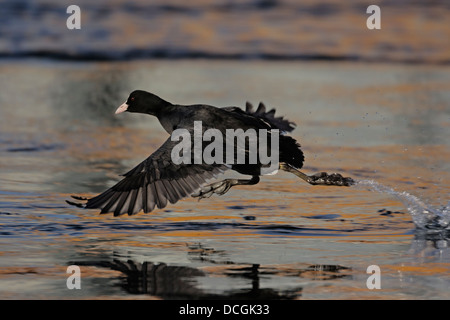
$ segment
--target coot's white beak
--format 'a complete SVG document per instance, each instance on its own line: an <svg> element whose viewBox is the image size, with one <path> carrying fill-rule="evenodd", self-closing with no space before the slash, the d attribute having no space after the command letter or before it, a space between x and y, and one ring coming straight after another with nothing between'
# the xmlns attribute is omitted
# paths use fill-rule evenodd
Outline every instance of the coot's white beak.
<svg viewBox="0 0 450 320"><path fill-rule="evenodd" d="M127 111L128 105L128 103L127 105L125 101L123 104L119 106L119 107L115 112L115 114L117 114Z"/></svg>

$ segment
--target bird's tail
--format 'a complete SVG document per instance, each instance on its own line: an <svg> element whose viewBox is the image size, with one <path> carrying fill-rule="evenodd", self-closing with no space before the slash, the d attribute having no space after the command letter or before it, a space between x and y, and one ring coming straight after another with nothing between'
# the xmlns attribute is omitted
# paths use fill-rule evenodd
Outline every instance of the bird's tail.
<svg viewBox="0 0 450 320"><path fill-rule="evenodd" d="M285 119L281 116L279 117L275 117L275 109L271 109L270 111L266 112L266 107L261 101L258 106L255 112L253 105L248 101L246 104L246 113L265 120L273 126L283 131L288 132L293 131L296 125L294 122L289 121Z"/></svg>

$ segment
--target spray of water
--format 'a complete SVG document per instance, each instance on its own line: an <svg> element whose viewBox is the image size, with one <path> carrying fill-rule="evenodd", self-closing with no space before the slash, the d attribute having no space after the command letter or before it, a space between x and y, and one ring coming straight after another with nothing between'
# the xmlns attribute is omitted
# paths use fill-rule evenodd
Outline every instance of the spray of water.
<svg viewBox="0 0 450 320"><path fill-rule="evenodd" d="M372 180L360 180L355 183L354 187L367 189L382 193L386 193L393 196L402 202L409 212L416 227L420 229L435 230L450 230L450 201L444 208L436 208L426 203L419 198L406 192L399 192L389 187Z"/></svg>

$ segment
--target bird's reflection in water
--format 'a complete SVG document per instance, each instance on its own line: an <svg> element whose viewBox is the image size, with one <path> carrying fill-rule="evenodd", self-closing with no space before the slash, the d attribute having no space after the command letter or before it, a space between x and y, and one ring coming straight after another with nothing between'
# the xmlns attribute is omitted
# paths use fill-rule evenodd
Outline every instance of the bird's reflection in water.
<svg viewBox="0 0 450 320"><path fill-rule="evenodd" d="M131 294L145 294L164 299L244 299L248 300L271 299L281 299L288 300L301 298L302 286L294 286L287 289L261 288L261 280L273 276L290 276L294 279L301 277L316 280L329 280L349 276L347 273L340 274L340 271L348 268L331 265L314 265L301 269L292 269L278 270L273 267L267 267L256 264L244 265L221 265L218 272L223 276L243 281L240 289L229 289L218 292L211 292L207 289L201 288L198 281L202 277L212 276L208 273L198 268L183 266L172 266L162 263L142 262L113 260L111 261L85 262L73 262L73 264L94 266L111 269L123 273L119 278L119 286Z"/></svg>
<svg viewBox="0 0 450 320"><path fill-rule="evenodd" d="M139 263L129 260L126 262L115 260L113 261L104 261L92 264L89 264L121 272L123 275L120 279L120 286L127 292L131 294L147 294L165 299L184 299L203 296L203 292L195 286L195 282L193 278L206 275L201 270L183 266L169 266L164 263L157 264L150 262Z"/></svg>

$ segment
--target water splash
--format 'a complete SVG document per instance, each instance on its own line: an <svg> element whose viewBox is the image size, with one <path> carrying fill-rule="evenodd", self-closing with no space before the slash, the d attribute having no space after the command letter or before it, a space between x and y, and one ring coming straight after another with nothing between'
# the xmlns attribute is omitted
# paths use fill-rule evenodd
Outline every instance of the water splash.
<svg viewBox="0 0 450 320"><path fill-rule="evenodd" d="M450 230L450 202L445 206L439 209L428 204L419 198L406 192L399 192L390 187L381 184L372 180L358 180L354 186L358 188L367 188L372 191L390 194L399 200L404 204L411 216L414 223L418 229L435 230L437 231L442 230Z"/></svg>

